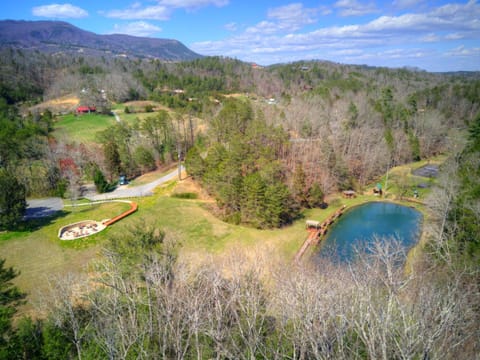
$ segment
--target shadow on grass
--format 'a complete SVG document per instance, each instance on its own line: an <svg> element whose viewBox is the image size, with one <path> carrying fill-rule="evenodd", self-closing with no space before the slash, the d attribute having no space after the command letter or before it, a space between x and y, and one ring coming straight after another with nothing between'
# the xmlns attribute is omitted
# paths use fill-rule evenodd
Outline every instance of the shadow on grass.
<svg viewBox="0 0 480 360"><path fill-rule="evenodd" d="M29 218L22 221L17 228L10 230L14 231L27 232L32 232L38 230L43 227L50 225L56 220L64 217L70 213L64 210L60 210L55 212L50 212L49 215L43 216L38 216Z"/></svg>

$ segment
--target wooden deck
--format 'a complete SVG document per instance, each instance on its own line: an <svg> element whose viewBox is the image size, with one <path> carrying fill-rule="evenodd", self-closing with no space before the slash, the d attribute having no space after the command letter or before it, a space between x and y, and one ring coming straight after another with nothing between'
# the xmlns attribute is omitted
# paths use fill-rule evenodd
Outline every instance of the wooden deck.
<svg viewBox="0 0 480 360"><path fill-rule="evenodd" d="M307 238L304 242L302 246L296 254L294 260L297 263L299 263L304 254L310 246L316 246L322 238L327 232L330 225L332 224L342 215L346 208L345 204L344 206L340 208L334 213L330 216L317 228L307 227L307 230L309 234Z"/></svg>

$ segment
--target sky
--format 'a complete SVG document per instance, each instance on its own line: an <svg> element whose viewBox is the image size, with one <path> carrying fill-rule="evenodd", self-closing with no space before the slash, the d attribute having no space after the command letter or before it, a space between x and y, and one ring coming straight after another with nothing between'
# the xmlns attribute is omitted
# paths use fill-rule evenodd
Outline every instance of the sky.
<svg viewBox="0 0 480 360"><path fill-rule="evenodd" d="M444 0L395 0L391 1L371 0L276 1L272 0L129 0L87 0L63 2L52 2L48 0L3 1L0 19L29 20L63 20L81 28L99 34L123 33L131 35L175 39L180 41L197 53L204 55L220 55L265 65L303 60L325 60L347 64L360 64L391 67L414 67L429 71L480 71L480 4L475 0L464 1Z"/></svg>

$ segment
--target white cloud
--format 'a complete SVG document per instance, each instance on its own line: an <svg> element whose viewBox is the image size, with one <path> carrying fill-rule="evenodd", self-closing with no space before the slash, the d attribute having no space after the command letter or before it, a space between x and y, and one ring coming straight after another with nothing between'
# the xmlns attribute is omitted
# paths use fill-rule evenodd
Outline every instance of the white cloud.
<svg viewBox="0 0 480 360"><path fill-rule="evenodd" d="M298 30L301 23L294 22L298 17L295 6L291 8L292 17L274 10L268 11L266 19L247 29L242 33L220 41L199 42L191 45L193 50L206 55L225 55L266 64L312 58L317 58L352 63L366 62L378 65L394 64L399 66L408 65L418 65L420 60L429 59L433 68L441 69L441 64L436 61L442 54L442 49L433 47L441 41L476 40L480 39L480 7L474 0L464 4L448 4L425 12L409 13L396 16L380 16L373 20L365 23L352 23L347 25L320 27L313 31L303 32ZM477 47L466 49L457 49L456 54L463 54L461 58L469 63L464 67L478 69L478 65L471 65L477 61L480 65L480 59L474 58ZM425 42L431 42L432 44L425 50ZM293 19L290 23L287 19Z"/></svg>
<svg viewBox="0 0 480 360"><path fill-rule="evenodd" d="M142 8L140 3L136 3L126 9L120 10L112 10L105 13L105 17L106 16L110 18L125 19L139 19L162 20L169 20L171 13L171 9L161 5L150 6L148 7Z"/></svg>
<svg viewBox="0 0 480 360"><path fill-rule="evenodd" d="M88 16L88 12L81 8L67 3L65 4L53 4L34 7L32 9L32 14L39 17L60 18L83 18Z"/></svg>
<svg viewBox="0 0 480 360"><path fill-rule="evenodd" d="M422 39L419 39L423 42L436 42L441 41L441 39L438 35L434 33L430 33L420 38Z"/></svg>
<svg viewBox="0 0 480 360"><path fill-rule="evenodd" d="M228 0L156 0L154 5L144 7L141 2L136 2L127 8L125 9L118 9L100 12L107 17L128 20L134 19L151 20L161 20L165 21L170 19L171 15L175 9L181 8L189 10L196 9L207 6L212 5L219 7L224 6L228 4Z"/></svg>
<svg viewBox="0 0 480 360"><path fill-rule="evenodd" d="M238 28L237 23L233 22L230 23L226 24L225 23L224 28L227 30L233 32L237 31Z"/></svg>
<svg viewBox="0 0 480 360"><path fill-rule="evenodd" d="M326 16L331 14L333 13L332 9L326 6L321 6L318 8L320 13L322 16Z"/></svg>
<svg viewBox="0 0 480 360"><path fill-rule="evenodd" d="M417 8L425 2L425 0L394 0L392 5L398 9L415 8Z"/></svg>
<svg viewBox="0 0 480 360"><path fill-rule="evenodd" d="M308 8L304 8L302 3L292 3L292 4L270 9L268 10L267 15L268 20L262 21L255 25L246 29L246 33L256 34L254 33L269 34L296 31L306 25L312 24L317 21L316 16L318 9Z"/></svg>
<svg viewBox="0 0 480 360"><path fill-rule="evenodd" d="M480 57L480 47L474 48L467 48L463 45L460 46L453 49L452 49L445 53L446 56L459 57L469 57L473 56L476 57Z"/></svg>
<svg viewBox="0 0 480 360"><path fill-rule="evenodd" d="M144 21L140 21L136 22L133 22L125 24L120 24L122 25L116 24L114 25L114 29L109 33L113 34L125 34L134 36L145 37L149 37L153 35L162 31L160 27Z"/></svg>
<svg viewBox="0 0 480 360"><path fill-rule="evenodd" d="M315 23L317 21L316 17L317 9L309 8L304 8L302 3L293 3L291 4L271 9L268 11L267 16L268 18L273 19L279 22L283 28L287 28L291 30L295 30L299 28L304 25Z"/></svg>
<svg viewBox="0 0 480 360"><path fill-rule="evenodd" d="M169 7L178 8L193 9L212 5L214 6L221 7L225 6L230 2L227 0L159 0L159 4Z"/></svg>
<svg viewBox="0 0 480 360"><path fill-rule="evenodd" d="M340 16L360 16L374 13L379 12L374 3L370 3L364 4L360 3L356 0L338 0L333 6L340 9Z"/></svg>
<svg viewBox="0 0 480 360"><path fill-rule="evenodd" d="M445 37L446 40L458 40L464 38L464 35L463 35L459 33L449 33L451 34L447 34Z"/></svg>

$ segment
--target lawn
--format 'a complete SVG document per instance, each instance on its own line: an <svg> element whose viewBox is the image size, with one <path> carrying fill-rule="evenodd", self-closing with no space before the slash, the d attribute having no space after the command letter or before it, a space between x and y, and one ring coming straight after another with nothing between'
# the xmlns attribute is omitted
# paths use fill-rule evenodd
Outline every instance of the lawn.
<svg viewBox="0 0 480 360"><path fill-rule="evenodd" d="M109 235L111 227L94 236L73 241L62 241L57 238L58 231L61 227L78 221L90 219L95 220L101 220L115 216L129 208L129 204L121 203L108 203L99 205L85 206L73 208L68 207L57 216L28 222L24 230L16 232L6 232L0 233L0 249L1 257L6 259L6 265L11 266L20 271L20 275L15 279L15 284L29 294L28 300L38 301L38 293L47 290L47 279L52 276L81 271L88 263L92 259L96 256L101 245ZM24 309L31 310L31 303Z"/></svg>
<svg viewBox="0 0 480 360"><path fill-rule="evenodd" d="M96 134L101 131L116 123L115 116L96 114L85 114L77 116L70 114L69 115L61 116L55 124L55 130L53 134L57 139L68 139L69 141L73 140L82 143L96 142Z"/></svg>
<svg viewBox="0 0 480 360"><path fill-rule="evenodd" d="M57 216L37 222L30 222L27 230L15 232L5 232L0 234L0 251L8 266L13 266L22 272L14 283L29 294L28 300L35 302L39 299L39 293L47 289L47 280L49 276L82 271L92 259L96 258L102 246L108 237L123 236L130 226L140 223L155 226L165 231L168 237L175 239L180 245L180 252L199 255L207 253L220 254L231 246L239 247L247 250L257 245L275 247L280 255L288 259L292 258L306 236L303 219L283 229L269 230L260 230L225 223L214 216L205 208L206 202L199 200L181 199L169 196L175 186L173 182L158 190L155 196L135 199L140 209L135 213L94 236L67 242L57 239L58 231L62 226L82 220L101 220L112 217L129 208L127 203L110 203L72 208L68 207ZM25 307L25 311L33 310L31 304Z"/></svg>
<svg viewBox="0 0 480 360"><path fill-rule="evenodd" d="M389 198L394 198L398 199L403 192L405 198L413 198L413 192L415 188L418 193L418 198L420 201L424 200L430 191L431 186L436 182L436 178L427 178L413 175L412 172L421 167L428 164L432 164L441 165L445 160L447 156L441 155L427 160L423 160L395 167L390 169L388 175L387 189L386 190ZM383 185L383 189L385 192L385 185L387 178L385 174L377 181ZM375 187L376 182L367 186L367 190L372 189ZM424 183L428 187L422 188L417 186Z"/></svg>

